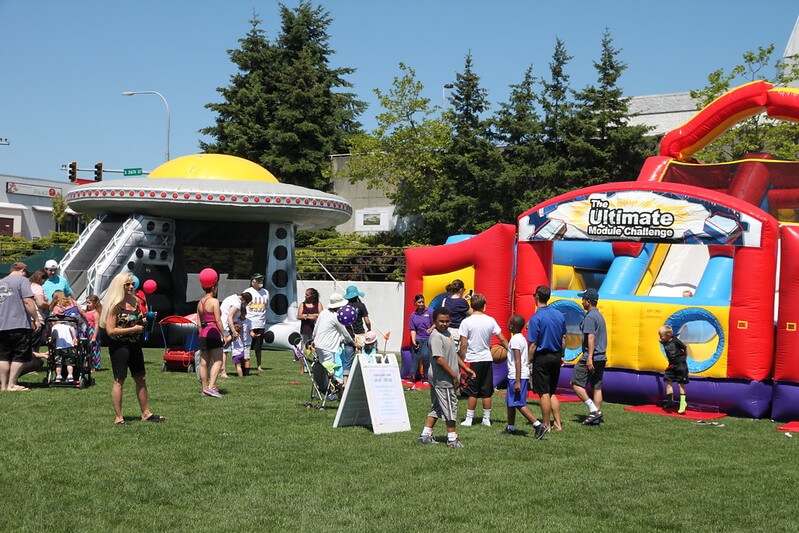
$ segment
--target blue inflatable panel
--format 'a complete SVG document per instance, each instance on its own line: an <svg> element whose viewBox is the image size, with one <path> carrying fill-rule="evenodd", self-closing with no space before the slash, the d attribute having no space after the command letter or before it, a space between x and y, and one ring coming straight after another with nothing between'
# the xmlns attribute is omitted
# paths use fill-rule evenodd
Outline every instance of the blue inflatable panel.
<svg viewBox="0 0 799 533"><path fill-rule="evenodd" d="M697 286L695 297L708 298L719 298L729 300L731 296L733 268L733 258L721 256L717 256L709 259L707 266Z"/></svg>
<svg viewBox="0 0 799 533"><path fill-rule="evenodd" d="M643 278L652 256L657 245L654 243L649 243L644 245L641 252L637 257L623 256L616 257L609 269L603 283L599 290L600 294L609 296L616 295L634 295Z"/></svg>
<svg viewBox="0 0 799 533"><path fill-rule="evenodd" d="M566 265L581 268L601 270L607 270L615 258L612 248L612 243L606 242L555 241L553 244L553 263L559 265Z"/></svg>
<svg viewBox="0 0 799 533"><path fill-rule="evenodd" d="M446 239L445 244L453 244L461 242L469 239L475 236L472 234L461 234L457 235L450 236Z"/></svg>

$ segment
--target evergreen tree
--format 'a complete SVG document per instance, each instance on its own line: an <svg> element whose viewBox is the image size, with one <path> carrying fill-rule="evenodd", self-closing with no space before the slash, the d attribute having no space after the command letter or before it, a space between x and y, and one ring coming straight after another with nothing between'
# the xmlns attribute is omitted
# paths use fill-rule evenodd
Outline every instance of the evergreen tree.
<svg viewBox="0 0 799 533"><path fill-rule="evenodd" d="M542 80L543 89L539 97L541 102L543 129L543 145L546 157L536 169L534 178L539 188L531 193L540 201L583 186L587 174L585 165L590 159L585 156L588 149L584 136L586 132L577 119L572 90L569 83L570 77L565 70L572 57L568 55L564 44L558 37L549 67L550 77Z"/></svg>
<svg viewBox="0 0 799 533"><path fill-rule="evenodd" d="M263 165L263 156L271 150L271 143L265 128L274 120L277 70L276 50L260 27L261 20L254 14L250 21L251 29L244 38L239 40L240 49L227 50L231 60L238 67L239 72L231 76L231 86L216 89L222 95L223 101L218 103L210 103L204 106L218 115L213 126L201 129L200 133L212 137L215 141L207 142L200 141L200 148L203 152L235 155Z"/></svg>
<svg viewBox="0 0 799 533"><path fill-rule="evenodd" d="M231 87L218 89L225 102L206 105L218 114L215 125L200 132L215 137L215 142L200 144L203 150L245 157L266 167L282 182L323 189L329 188L329 156L346 148L348 137L361 128L356 119L366 106L350 93L339 90L352 86L343 78L354 71L349 68L330 68L328 59L334 52L329 46L328 28L332 20L326 10L303 1L294 10L280 4L281 31L275 43L271 43L259 27L261 21L254 15L250 32L241 41L242 49L229 51L231 59L240 69L231 79Z"/></svg>
<svg viewBox="0 0 799 533"><path fill-rule="evenodd" d="M583 164L589 172L583 186L614 181L635 180L651 143L644 138L650 128L643 126L633 126L629 124L629 106L630 98L625 98L618 82L627 65L618 58L620 51L613 46L613 40L607 28L602 35L600 61L592 63L598 74L598 81L596 85L591 85L575 95L578 109L577 120L584 141L582 153L585 157Z"/></svg>
<svg viewBox="0 0 799 533"><path fill-rule="evenodd" d="M470 52L466 57L463 72L457 73L453 91L450 96L452 110L449 114L453 125L453 135L448 150L444 157L444 170L451 188L441 200L442 225L448 234L461 233L475 233L484 230L498 222L503 221L503 205L510 200L510 191L497 190L498 180L502 172L503 162L498 150L491 140L490 123L481 116L490 106L487 91L479 86L479 77L473 70L472 57Z"/></svg>
<svg viewBox="0 0 799 533"><path fill-rule="evenodd" d="M796 160L799 156L799 127L796 123L773 119L762 113L742 121L694 155L698 160L706 162L719 162L741 159L747 152L765 152L770 153L781 159ZM795 56L786 61L773 58L774 44L764 47L759 47L757 52L750 51L743 54L743 63L735 66L727 73L722 68L708 74L708 85L702 89L691 91L691 97L697 100L697 109L702 109L735 86L763 79L777 86L785 87L799 79L799 57Z"/></svg>
<svg viewBox="0 0 799 533"><path fill-rule="evenodd" d="M494 137L500 146L502 156L505 162L504 169L498 184L498 190L514 191L513 198L504 204L503 220L513 220L520 213L541 201L536 192L539 187L534 169L545 159L545 151L543 145L543 124L538 110L539 104L538 97L535 91L536 79L533 74L533 66L526 69L523 79L519 84L512 85L508 103L502 103L493 120Z"/></svg>

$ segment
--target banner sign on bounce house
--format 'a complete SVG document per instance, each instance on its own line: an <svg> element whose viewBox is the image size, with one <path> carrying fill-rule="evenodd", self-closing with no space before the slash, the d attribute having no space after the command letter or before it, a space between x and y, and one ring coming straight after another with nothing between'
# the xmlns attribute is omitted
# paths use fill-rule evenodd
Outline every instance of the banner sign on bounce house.
<svg viewBox="0 0 799 533"><path fill-rule="evenodd" d="M760 245L761 222L728 206L720 204L708 199L667 191L645 190L623 190L598 192L570 198L558 197L555 201L519 220L519 241L587 240L604 241L623 241L741 246L756 247Z"/></svg>

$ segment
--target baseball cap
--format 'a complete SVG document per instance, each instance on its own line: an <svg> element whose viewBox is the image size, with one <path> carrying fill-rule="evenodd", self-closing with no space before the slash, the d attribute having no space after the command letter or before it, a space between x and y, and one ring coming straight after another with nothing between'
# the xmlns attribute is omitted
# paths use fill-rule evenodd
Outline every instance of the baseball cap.
<svg viewBox="0 0 799 533"><path fill-rule="evenodd" d="M584 298L590 301L598 301L599 297L598 291L592 288L588 288L583 292L578 294L579 297Z"/></svg>
<svg viewBox="0 0 799 533"><path fill-rule="evenodd" d="M251 280L263 280L265 276L259 273L255 273L251 276Z"/></svg>
<svg viewBox="0 0 799 533"><path fill-rule="evenodd" d="M47 269L58 269L59 266L57 261L50 259L45 262L44 268Z"/></svg>

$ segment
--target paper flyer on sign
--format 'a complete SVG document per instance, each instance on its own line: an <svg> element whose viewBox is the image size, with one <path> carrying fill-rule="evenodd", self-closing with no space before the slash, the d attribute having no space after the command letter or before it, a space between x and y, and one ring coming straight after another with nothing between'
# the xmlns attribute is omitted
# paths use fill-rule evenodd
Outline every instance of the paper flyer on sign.
<svg viewBox="0 0 799 533"><path fill-rule="evenodd" d="M409 431L411 429L397 359L394 354L384 354L371 358L361 355L356 357L334 422L332 427L341 427L351 425L370 425L375 434Z"/></svg>

